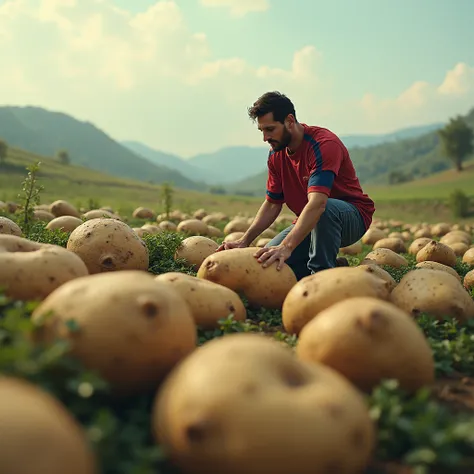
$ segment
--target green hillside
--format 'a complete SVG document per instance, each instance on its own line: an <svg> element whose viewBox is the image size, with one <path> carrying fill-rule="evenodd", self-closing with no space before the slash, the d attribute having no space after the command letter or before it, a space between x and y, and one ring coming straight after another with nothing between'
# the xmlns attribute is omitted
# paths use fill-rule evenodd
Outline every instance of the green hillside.
<svg viewBox="0 0 474 474"><path fill-rule="evenodd" d="M177 186L189 189L202 190L206 189L205 185L194 181L186 177L176 170L156 164L134 153L129 149L115 141L105 133L89 122L83 122L63 113L49 111L42 108L41 107L0 107L0 138L7 142L11 146L20 148L30 152L53 157L61 149L67 150L72 163L83 166L115 176L135 179L155 183L161 183L165 181L172 181Z"/></svg>
<svg viewBox="0 0 474 474"><path fill-rule="evenodd" d="M116 177L84 167L73 165L64 165L51 158L38 155L15 148L9 148L6 163L0 165L0 201L18 201L18 195L22 188L22 182L27 174L26 167L37 161L41 161L40 170L38 174L39 182L44 186L44 190L41 194L41 203L49 203L59 199L65 199L79 207L88 207L91 200L94 206L110 206L120 213L128 216L137 206L145 206L153 208L157 212L163 211L160 195L161 191L161 186L135 180ZM201 207L211 211L223 211L231 213L255 213L261 201L261 198L248 198L240 196L223 196L208 194L197 191L174 188L174 208L178 208L188 213Z"/></svg>
<svg viewBox="0 0 474 474"><path fill-rule="evenodd" d="M389 173L399 172L413 180L424 178L438 172L450 169L452 164L442 153L438 136L435 130L415 138L406 139L390 143L381 144L365 148L357 147L349 149L358 177L363 185L385 185L389 183ZM250 193L259 194L265 191L267 174L266 170L232 185L231 189ZM474 129L474 107L464 118L469 126Z"/></svg>
<svg viewBox="0 0 474 474"><path fill-rule="evenodd" d="M26 167L37 161L41 161L39 180L45 190L41 193L42 203L49 203L57 199L65 199L80 207L111 206L122 215L129 215L138 206L152 207L157 212L164 212L160 196L161 186L134 180L115 177L83 167L72 165L64 165L49 157L44 157L10 147L5 165L0 164L0 201L18 201L18 195L21 191L23 181L27 174ZM465 164L465 170L461 173L451 170L442 172L425 179L393 186L368 186L364 188L376 202L376 216L382 218L402 219L410 222L424 221L431 222L460 220L454 219L445 201L453 190L460 189L474 197L474 160ZM233 215L240 213L254 216L264 198L263 193L255 197L210 194L198 191L175 188L173 208L182 210L190 213L202 207L208 211L220 211ZM289 212L285 207L284 212Z"/></svg>
<svg viewBox="0 0 474 474"><path fill-rule="evenodd" d="M470 196L474 197L474 159L464 163L464 170L460 173L453 169L446 170L418 180L392 186L374 185L370 185L364 186L364 190L368 192L375 200L383 202L390 201L425 200L429 199L436 200L440 200L447 199L452 192L456 190L460 190Z"/></svg>

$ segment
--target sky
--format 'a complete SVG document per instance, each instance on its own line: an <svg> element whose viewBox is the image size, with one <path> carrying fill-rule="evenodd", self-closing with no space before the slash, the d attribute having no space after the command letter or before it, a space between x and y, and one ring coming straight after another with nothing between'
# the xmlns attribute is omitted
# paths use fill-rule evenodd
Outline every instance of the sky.
<svg viewBox="0 0 474 474"><path fill-rule="evenodd" d="M91 122L116 140L136 140L156 149L186 158L228 146L264 146L261 133L247 115L247 109L264 91L277 90L288 95L295 105L297 118L304 123L326 127L339 135L383 133L410 126L445 121L474 107L474 0L331 0L160 0L0 0L0 105L32 105L69 114L79 120Z"/></svg>

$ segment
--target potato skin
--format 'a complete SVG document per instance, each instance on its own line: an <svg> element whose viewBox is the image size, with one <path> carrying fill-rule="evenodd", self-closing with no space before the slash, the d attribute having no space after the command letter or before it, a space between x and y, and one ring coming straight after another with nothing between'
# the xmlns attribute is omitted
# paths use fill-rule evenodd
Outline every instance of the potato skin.
<svg viewBox="0 0 474 474"><path fill-rule="evenodd" d="M363 397L345 378L324 365L306 364L297 360L290 349L263 335L242 333L229 335L207 342L176 367L158 391L153 408L152 422L155 439L175 463L187 474L223 473L230 474L286 474L290 473L307 474L351 474L363 471L370 459L375 443L375 429Z"/></svg>
<svg viewBox="0 0 474 474"><path fill-rule="evenodd" d="M358 296L371 296L385 300L388 300L390 293L390 283L371 272L363 271L355 267L338 267L330 269L323 270L300 280L289 292L282 307L282 320L285 330L290 334L299 334L303 327L323 310L335 303L346 298Z"/></svg>
<svg viewBox="0 0 474 474"><path fill-rule="evenodd" d="M373 246L374 251L379 248L386 248L391 250L398 254L402 253L406 253L407 249L406 248L405 243L401 238L395 237L389 237L378 240Z"/></svg>
<svg viewBox="0 0 474 474"><path fill-rule="evenodd" d="M289 266L285 264L279 272L274 264L264 269L254 256L254 253L259 250L258 246L220 251L211 255L204 260L197 273L197 277L212 281L227 287L238 293L242 292L248 300L251 307L263 307L273 309L281 309L287 294L297 281L295 275Z"/></svg>
<svg viewBox="0 0 474 474"><path fill-rule="evenodd" d="M123 270L140 270L147 271L149 264L149 254L145 242L125 223L116 219L97 218L86 221L71 232L67 244L67 249L79 255L85 263L90 274Z"/></svg>
<svg viewBox="0 0 474 474"><path fill-rule="evenodd" d="M453 268L456 264L456 256L454 252L450 247L445 244L432 240L420 250L416 255L416 260L419 264L424 261L432 261L440 263Z"/></svg>
<svg viewBox="0 0 474 474"><path fill-rule="evenodd" d="M376 264L374 263L368 263L364 264L360 264L354 268L362 270L372 274L388 282L389 286L389 291L392 291L396 287L397 283L395 279L391 275L391 274Z"/></svg>
<svg viewBox="0 0 474 474"><path fill-rule="evenodd" d="M474 317L474 302L462 285L454 276L445 271L426 269L418 269L410 271L404 275L395 289L391 293L390 301L413 316L417 316L422 313L426 313L435 318L442 318L448 315L452 316L463 322Z"/></svg>
<svg viewBox="0 0 474 474"><path fill-rule="evenodd" d="M204 236L192 236L183 240L177 249L174 256L175 259L184 259L187 263L187 265L197 271L205 259L216 251L219 246L214 240Z"/></svg>
<svg viewBox="0 0 474 474"><path fill-rule="evenodd" d="M389 302L369 297L355 297L336 303L323 311L302 329L296 348L297 357L305 362L322 363L338 371L363 391L370 391L384 379L396 378L402 388L408 391L415 391L434 382L435 376L434 360L431 349L423 333L409 314Z"/></svg>
<svg viewBox="0 0 474 474"><path fill-rule="evenodd" d="M132 394L155 388L176 363L195 349L197 340L196 326L190 308L181 296L169 286L156 281L152 275L142 271L125 270L118 272L96 274L74 280L60 287L47 298L33 311L32 320L38 325L37 340L47 342L57 337L64 338L72 343L71 353L88 368L98 371L110 383L117 394ZM64 322L74 320L80 330L72 329ZM42 320L51 310L52 316Z"/></svg>
<svg viewBox="0 0 474 474"><path fill-rule="evenodd" d="M463 286L467 289L465 290L470 290L474 289L474 270L470 270L465 276L463 280Z"/></svg>
<svg viewBox="0 0 474 474"><path fill-rule="evenodd" d="M365 258L361 263L366 264L375 263L379 265L386 265L395 268L400 268L404 266L408 266L408 262L405 257L397 253L392 250L385 248L377 248L368 253Z"/></svg>
<svg viewBox="0 0 474 474"><path fill-rule="evenodd" d="M58 200L51 203L50 207L50 211L55 217L66 216L66 215L75 217L80 218L81 216L78 210L70 203L64 200Z"/></svg>
<svg viewBox="0 0 474 474"><path fill-rule="evenodd" d="M0 216L0 235L12 235L20 237L23 235L22 232L21 228L12 220L6 217Z"/></svg>
<svg viewBox="0 0 474 474"><path fill-rule="evenodd" d="M73 279L88 275L88 269L80 257L58 245L44 244L28 240L28 239L11 235L0 235L0 286L5 287L5 293L8 297L24 301L31 300L42 300L61 285Z"/></svg>
<svg viewBox="0 0 474 474"><path fill-rule="evenodd" d="M64 232L70 233L83 223L82 219L72 216L59 216L61 217L56 217L47 223L46 229L50 230L59 229Z"/></svg>
<svg viewBox="0 0 474 474"><path fill-rule="evenodd" d="M462 260L463 263L466 263L471 266L474 266L474 247L472 247L464 253Z"/></svg>
<svg viewBox="0 0 474 474"><path fill-rule="evenodd" d="M182 273L176 272L169 272L156 276L157 281L169 283L177 291L190 307L194 319L197 325L204 329L214 329L219 327L218 321L225 318L232 313L234 321L245 321L247 314L245 306L237 293L226 287L213 282Z"/></svg>
<svg viewBox="0 0 474 474"><path fill-rule="evenodd" d="M427 269L438 270L447 272L452 275L461 282L461 278L460 276L456 271L455 269L450 266L445 265L441 263L433 261L423 261L416 264L415 268L423 269Z"/></svg>
<svg viewBox="0 0 474 474"><path fill-rule="evenodd" d="M0 380L0 440L0 455L3 474L13 473L86 474L99 474L98 465L90 448L83 429L62 403L38 386L23 379L1 375Z"/></svg>

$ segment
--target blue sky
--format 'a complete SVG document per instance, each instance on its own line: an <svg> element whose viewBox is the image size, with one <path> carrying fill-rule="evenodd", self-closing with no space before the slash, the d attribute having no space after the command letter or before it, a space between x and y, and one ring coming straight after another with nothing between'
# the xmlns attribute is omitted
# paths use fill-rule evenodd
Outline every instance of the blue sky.
<svg viewBox="0 0 474 474"><path fill-rule="evenodd" d="M172 2L145 0L108 0L100 4L92 0L0 0L0 54L10 73L0 79L0 104L21 105L32 104L69 113L79 119L91 121L117 139L132 139L142 141L155 148L185 156L230 145L261 145L261 137L246 116L246 108L259 94L271 89L279 89L292 97L302 121L332 128L336 133L381 133L408 126L444 120L457 113L466 113L474 104L474 0L403 0L396 2L368 0L335 0L331 2L303 0L183 0ZM254 10L233 15L231 4L254 6ZM112 2L125 11L119 13L111 8ZM39 80L37 69L48 71Z"/></svg>

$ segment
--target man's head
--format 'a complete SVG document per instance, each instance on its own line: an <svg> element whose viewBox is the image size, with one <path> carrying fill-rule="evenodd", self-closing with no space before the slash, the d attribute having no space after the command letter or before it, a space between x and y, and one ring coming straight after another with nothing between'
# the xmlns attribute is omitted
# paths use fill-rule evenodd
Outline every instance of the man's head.
<svg viewBox="0 0 474 474"><path fill-rule="evenodd" d="M258 129L262 131L264 141L268 142L275 151L279 151L288 146L292 139L292 134L297 124L295 109L293 104L289 98L278 92L267 92L257 99L253 106L248 109L248 114L251 119L258 122Z"/></svg>

